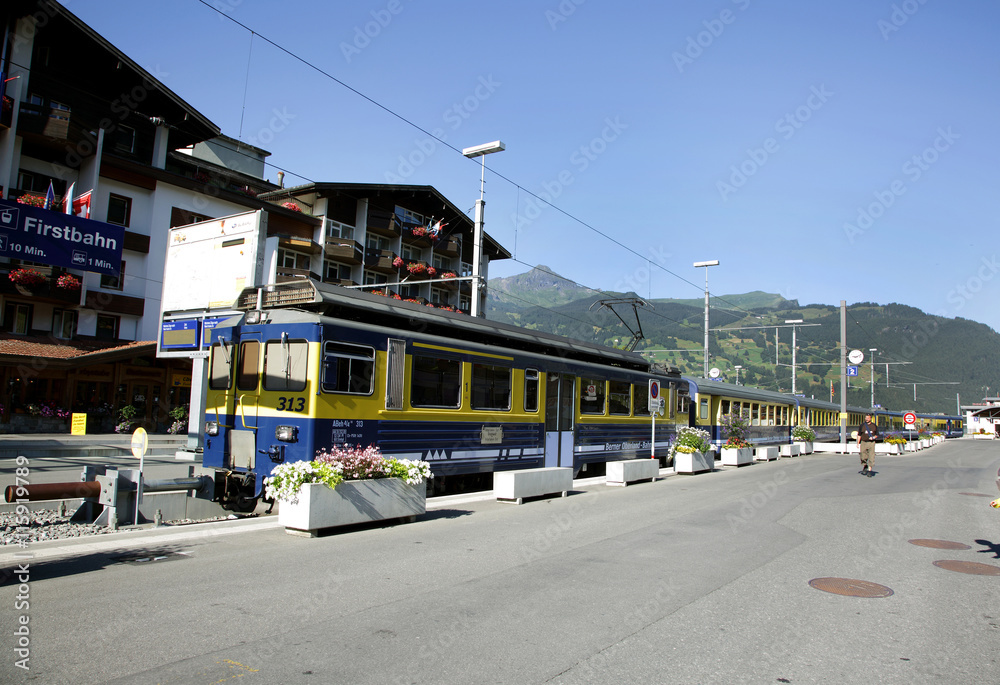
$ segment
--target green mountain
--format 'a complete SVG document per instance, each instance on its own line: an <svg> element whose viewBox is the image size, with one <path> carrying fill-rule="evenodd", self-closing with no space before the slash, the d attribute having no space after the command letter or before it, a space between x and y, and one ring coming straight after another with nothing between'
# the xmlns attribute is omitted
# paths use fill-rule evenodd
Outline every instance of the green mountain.
<svg viewBox="0 0 1000 685"><path fill-rule="evenodd" d="M850 305L847 311L848 349L861 349L866 356L855 377L849 378L848 403L853 406L870 407L873 391L875 404L894 409L955 414L959 396L964 404L975 402L1000 387L994 376L996 360L1000 358L1000 335L987 326L965 319L933 316L907 305L864 302ZM491 319L620 348L635 344L635 349L653 359L677 365L685 375L702 376L704 367L704 299L661 299L643 302L633 293L598 292L572 284L543 266L523 275L489 281L487 316ZM801 319L803 323L795 326L795 392L829 401L833 383L834 401L840 403L840 307L821 304L803 305L775 294L753 292L712 298L710 315L709 366L719 369L727 380L736 381L735 365L739 365L739 383L772 390L792 392L792 354L793 328L783 321ZM876 348L873 366L869 349Z"/></svg>

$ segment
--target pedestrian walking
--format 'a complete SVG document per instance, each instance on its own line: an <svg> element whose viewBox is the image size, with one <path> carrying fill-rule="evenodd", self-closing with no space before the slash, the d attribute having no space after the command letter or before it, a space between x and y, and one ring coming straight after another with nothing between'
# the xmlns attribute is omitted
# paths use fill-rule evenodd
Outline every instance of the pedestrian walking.
<svg viewBox="0 0 1000 685"><path fill-rule="evenodd" d="M872 414L866 414L864 423L860 427L857 433L857 440L860 450L860 458L862 466L860 473L869 477L874 475L873 467L874 463L875 448L875 444L879 436L879 431L877 426L872 420Z"/></svg>

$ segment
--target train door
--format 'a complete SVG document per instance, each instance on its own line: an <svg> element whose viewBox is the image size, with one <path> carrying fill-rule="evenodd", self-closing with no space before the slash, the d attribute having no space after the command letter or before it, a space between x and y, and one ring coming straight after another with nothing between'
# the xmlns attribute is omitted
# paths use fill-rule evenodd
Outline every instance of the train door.
<svg viewBox="0 0 1000 685"><path fill-rule="evenodd" d="M545 467L573 467L574 441L575 376L566 374L548 373L546 384L545 415Z"/></svg>
<svg viewBox="0 0 1000 685"><path fill-rule="evenodd" d="M260 371L263 352L262 340L259 333L243 334L236 352L235 367L235 390L232 394L232 406L229 413L233 418L233 427L229 434L229 468L243 468L253 470L257 453L256 438L260 392Z"/></svg>

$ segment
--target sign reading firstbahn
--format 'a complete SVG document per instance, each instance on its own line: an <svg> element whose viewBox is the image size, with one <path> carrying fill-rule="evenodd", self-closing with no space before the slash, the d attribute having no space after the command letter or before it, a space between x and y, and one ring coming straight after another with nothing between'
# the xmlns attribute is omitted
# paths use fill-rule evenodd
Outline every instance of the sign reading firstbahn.
<svg viewBox="0 0 1000 685"><path fill-rule="evenodd" d="M125 231L124 227L0 199L0 256L108 275L118 275L121 270L121 258Z"/></svg>

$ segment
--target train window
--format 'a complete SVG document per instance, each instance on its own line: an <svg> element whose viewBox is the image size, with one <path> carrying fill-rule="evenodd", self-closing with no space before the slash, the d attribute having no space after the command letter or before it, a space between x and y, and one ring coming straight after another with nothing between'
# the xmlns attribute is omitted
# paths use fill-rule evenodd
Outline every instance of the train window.
<svg viewBox="0 0 1000 685"><path fill-rule="evenodd" d="M475 363L472 366L472 383L471 408L479 410L487 410L508 411L511 407L511 388L512 368L485 364Z"/></svg>
<svg viewBox="0 0 1000 685"><path fill-rule="evenodd" d="M643 385L637 384L634 385L634 416L640 416L647 415L650 413L649 408L649 390L648 383ZM670 390L666 390L663 384L661 384L661 394L666 394ZM669 397L667 399L669 403Z"/></svg>
<svg viewBox="0 0 1000 685"><path fill-rule="evenodd" d="M750 411L751 417L751 425L757 426L761 425L760 405L752 402Z"/></svg>
<svg viewBox="0 0 1000 685"><path fill-rule="evenodd" d="M223 344L216 343L212 345L209 378L209 387L214 390L229 390L231 382L231 360L232 348Z"/></svg>
<svg viewBox="0 0 1000 685"><path fill-rule="evenodd" d="M605 381L599 380L580 378L580 412L583 414L599 414L603 415L605 412Z"/></svg>
<svg viewBox="0 0 1000 685"><path fill-rule="evenodd" d="M258 386L258 371L260 356L260 341L247 341L240 344L239 352L237 378L237 388L240 390L256 390Z"/></svg>
<svg viewBox="0 0 1000 685"><path fill-rule="evenodd" d="M306 341L290 341L286 338L282 340L270 341L265 344L264 371L264 389L270 391L300 392L306 388L306 377L308 346Z"/></svg>
<svg viewBox="0 0 1000 685"><path fill-rule="evenodd" d="M321 387L324 392L368 395L372 394L375 363L375 349L370 347L327 341L323 348Z"/></svg>
<svg viewBox="0 0 1000 685"><path fill-rule="evenodd" d="M699 419L709 419L709 398L700 398L699 407Z"/></svg>
<svg viewBox="0 0 1000 685"><path fill-rule="evenodd" d="M722 416L729 414L731 411L731 401L723 398L720 402L720 412Z"/></svg>
<svg viewBox="0 0 1000 685"><path fill-rule="evenodd" d="M415 407L441 407L456 408L460 406L461 372L461 362L453 359L414 355L412 359L411 380L411 405Z"/></svg>
<svg viewBox="0 0 1000 685"><path fill-rule="evenodd" d="M537 412L539 407L539 376L538 369L529 369L524 370L524 408L525 412Z"/></svg>
<svg viewBox="0 0 1000 685"><path fill-rule="evenodd" d="M766 408L766 412L765 421L766 425L775 425L775 407L769 404Z"/></svg>
<svg viewBox="0 0 1000 685"><path fill-rule="evenodd" d="M608 386L609 413L615 415L623 415L628 416L631 412L631 384L626 382L616 381L609 381Z"/></svg>

